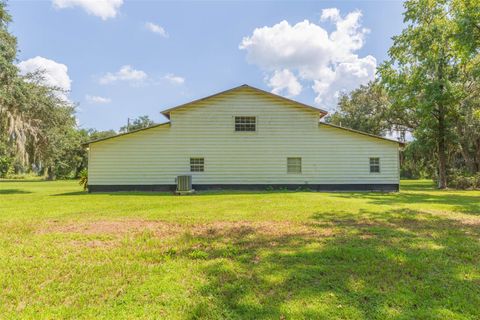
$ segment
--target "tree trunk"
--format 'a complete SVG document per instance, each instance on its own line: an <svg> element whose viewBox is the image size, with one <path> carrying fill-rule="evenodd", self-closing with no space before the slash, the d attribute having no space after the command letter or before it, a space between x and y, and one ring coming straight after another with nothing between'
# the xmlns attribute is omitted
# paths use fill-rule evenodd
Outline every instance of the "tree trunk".
<svg viewBox="0 0 480 320"><path fill-rule="evenodd" d="M475 155L472 157L469 152L468 147L463 144L463 142L460 142L459 145L459 149L462 156L464 160L466 166L470 173L476 173L477 169L476 170Z"/></svg>
<svg viewBox="0 0 480 320"><path fill-rule="evenodd" d="M447 186L446 165L447 161L446 140L446 133L444 109L442 105L439 109L438 124L438 158L439 162L438 173L438 189L445 189Z"/></svg>
<svg viewBox="0 0 480 320"><path fill-rule="evenodd" d="M437 139L438 143L438 188L443 189L447 188L447 182L446 165L447 161L446 138L446 134L447 130L446 125L446 109L443 101L437 104L438 108L438 135ZM438 79L439 83L439 87L440 99L443 100L444 98L444 88L445 90L444 81L444 67L446 63L443 50L441 50L440 55L437 74Z"/></svg>
<svg viewBox="0 0 480 320"><path fill-rule="evenodd" d="M476 149L476 158L475 156L476 169L475 173L479 173L480 171L480 137L478 140L477 138Z"/></svg>
<svg viewBox="0 0 480 320"><path fill-rule="evenodd" d="M52 181L56 179L56 176L51 166L49 166L47 170L47 179L48 181Z"/></svg>

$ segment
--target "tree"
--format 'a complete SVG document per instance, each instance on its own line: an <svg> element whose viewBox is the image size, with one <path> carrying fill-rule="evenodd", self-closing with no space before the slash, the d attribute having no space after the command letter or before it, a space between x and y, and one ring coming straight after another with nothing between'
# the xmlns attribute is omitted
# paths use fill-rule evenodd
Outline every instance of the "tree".
<svg viewBox="0 0 480 320"><path fill-rule="evenodd" d="M1 84L0 90L5 88L16 76L17 70L13 63L15 60L17 52L16 43L16 38L8 32L8 25L11 21L11 17L8 13L6 9L6 5L4 1L0 1L0 83Z"/></svg>
<svg viewBox="0 0 480 320"><path fill-rule="evenodd" d="M461 62L455 47L456 26L452 18L449 14L450 0L410 0L405 2L404 20L407 26L400 35L393 37L394 43L389 52L391 60L383 64L380 69L383 83L393 99L393 109L404 110L418 120L413 132L416 138L435 145L435 152L434 156L437 161L438 181L438 188L447 188L447 151L454 135L453 124L458 120L458 111L461 94L458 84L459 73Z"/></svg>
<svg viewBox="0 0 480 320"><path fill-rule="evenodd" d="M11 17L7 12L5 2L0 1L0 137L5 145L8 142L15 144L18 151L21 154L22 160L25 160L25 145L28 134L35 134L36 130L33 121L26 116L25 112L25 107L19 103L25 96L26 86L22 79L18 77L18 70L14 63L16 58L17 49L16 44L16 38L8 32L8 25L11 21ZM8 149L7 153L11 153L11 148Z"/></svg>
<svg viewBox="0 0 480 320"><path fill-rule="evenodd" d="M456 142L458 143L458 153L463 160L463 164L465 167L465 172L473 174L480 172L480 88L478 83L474 83L471 88L470 93L472 93L462 100L458 119L455 125L457 136Z"/></svg>
<svg viewBox="0 0 480 320"><path fill-rule="evenodd" d="M132 121L129 125L120 127L120 132L122 133L129 132L135 130L142 129L151 126L155 124L148 116L149 115L145 115L137 118Z"/></svg>
<svg viewBox="0 0 480 320"><path fill-rule="evenodd" d="M88 131L87 129L88 135L88 140L83 142L107 138L113 136L117 134L114 130L100 131L98 131L94 129L89 129Z"/></svg>
<svg viewBox="0 0 480 320"><path fill-rule="evenodd" d="M38 171L46 173L49 178L53 178L58 174L65 175L66 169L65 161L68 150L74 148L75 140L73 139L76 128L74 113L75 107L63 97L63 92L58 88L45 85L42 72L37 72L26 75L20 75L18 69L14 63L16 59L16 40L8 31L8 23L12 20L5 8L5 2L0 2L0 144L5 155L2 155L4 166L12 162L12 157L25 168L36 167Z"/></svg>
<svg viewBox="0 0 480 320"><path fill-rule="evenodd" d="M455 24L455 39L456 51L461 61L460 75L461 79L462 99L460 106L460 116L456 124L457 138L459 153L463 159L467 172L471 174L480 172L480 86L479 82L480 74L480 0L453 0L449 12Z"/></svg>
<svg viewBox="0 0 480 320"><path fill-rule="evenodd" d="M389 108L390 104L388 96L383 88L377 82L372 82L367 85L363 85L349 93L341 96L338 103L338 108L336 112L326 117L326 122L377 135L384 136L393 129L392 124L389 118Z"/></svg>

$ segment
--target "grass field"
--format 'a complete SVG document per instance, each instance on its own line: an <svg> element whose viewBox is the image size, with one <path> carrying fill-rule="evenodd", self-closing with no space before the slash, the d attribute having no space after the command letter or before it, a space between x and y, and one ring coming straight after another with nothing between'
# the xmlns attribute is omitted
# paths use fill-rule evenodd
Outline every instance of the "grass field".
<svg viewBox="0 0 480 320"><path fill-rule="evenodd" d="M401 193L387 194L373 193L243 192L204 193L192 196L179 197L168 194L131 193L85 194L75 181L43 182L0 181L0 319L31 318L62 318L241 319L480 319L480 191L438 191L427 181L403 181Z"/></svg>

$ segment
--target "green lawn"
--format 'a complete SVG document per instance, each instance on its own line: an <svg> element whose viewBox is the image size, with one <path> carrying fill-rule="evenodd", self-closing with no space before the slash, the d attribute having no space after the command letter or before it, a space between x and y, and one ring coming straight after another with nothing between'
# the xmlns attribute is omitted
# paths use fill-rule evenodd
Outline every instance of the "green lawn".
<svg viewBox="0 0 480 320"><path fill-rule="evenodd" d="M480 319L480 191L438 191L427 181L402 181L402 192L394 194L364 193L267 192L237 192L207 193L181 197L168 194L135 193L88 194L83 192L75 181L43 182L0 181L0 318L46 318L53 319L64 318L239 319Z"/></svg>

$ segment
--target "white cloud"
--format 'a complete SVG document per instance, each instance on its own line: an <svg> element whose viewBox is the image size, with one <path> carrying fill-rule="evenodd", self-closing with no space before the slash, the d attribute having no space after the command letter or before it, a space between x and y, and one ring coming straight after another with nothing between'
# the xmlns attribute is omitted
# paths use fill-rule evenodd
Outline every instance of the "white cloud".
<svg viewBox="0 0 480 320"><path fill-rule="evenodd" d="M294 96L300 94L302 89L302 85L298 81L296 77L292 72L287 69L279 70L274 71L273 76L270 77L268 81L268 86L272 88L272 92L276 94L280 94L286 90L288 96Z"/></svg>
<svg viewBox="0 0 480 320"><path fill-rule="evenodd" d="M334 21L338 21L340 18L340 13L339 9L335 8L328 8L322 10L321 19L322 21L330 19Z"/></svg>
<svg viewBox="0 0 480 320"><path fill-rule="evenodd" d="M181 77L182 76L177 76L173 74L169 73L164 76L164 79L173 84L179 85L184 83L185 82L185 78Z"/></svg>
<svg viewBox="0 0 480 320"><path fill-rule="evenodd" d="M145 22L145 28L150 31L159 35L165 38L168 38L169 35L168 34L162 26L161 28L161 26L151 22L147 22L146 24Z"/></svg>
<svg viewBox="0 0 480 320"><path fill-rule="evenodd" d="M59 88L65 91L70 91L71 87L71 80L68 74L68 67L64 64L45 58L38 56L27 60L22 61L17 65L19 69L21 74L33 73L38 71L42 71L43 82L45 85ZM66 95L63 92L58 95L65 99L67 99Z"/></svg>
<svg viewBox="0 0 480 320"><path fill-rule="evenodd" d="M334 108L341 92L351 90L374 79L377 62L373 56L359 57L356 52L363 47L368 29L362 28L360 21L362 15L360 11L351 12L342 18L339 10L335 8L322 10L321 21L333 23L336 29L329 34L323 27L306 20L293 25L286 21L282 21L276 25L256 28L250 36L244 37L238 48L246 51L248 62L256 65L267 72L267 84L272 88L272 92L280 93L285 91L291 96L299 94L301 90L301 82L308 82L316 94L316 103L328 108Z"/></svg>
<svg viewBox="0 0 480 320"><path fill-rule="evenodd" d="M111 18L115 18L118 14L119 10L123 3L123 0L52 0L54 7L60 9L76 7L80 7L84 9L88 14L97 16L104 20Z"/></svg>
<svg viewBox="0 0 480 320"><path fill-rule="evenodd" d="M94 104L107 104L111 102L111 100L112 99L99 96L96 96L86 95L86 97L85 97L88 102Z"/></svg>
<svg viewBox="0 0 480 320"><path fill-rule="evenodd" d="M129 65L125 65L120 68L120 70L114 73L108 73L99 79L100 84L108 84L119 81L128 81L132 83L139 83L147 78L147 74L141 70L137 70L133 68Z"/></svg>

